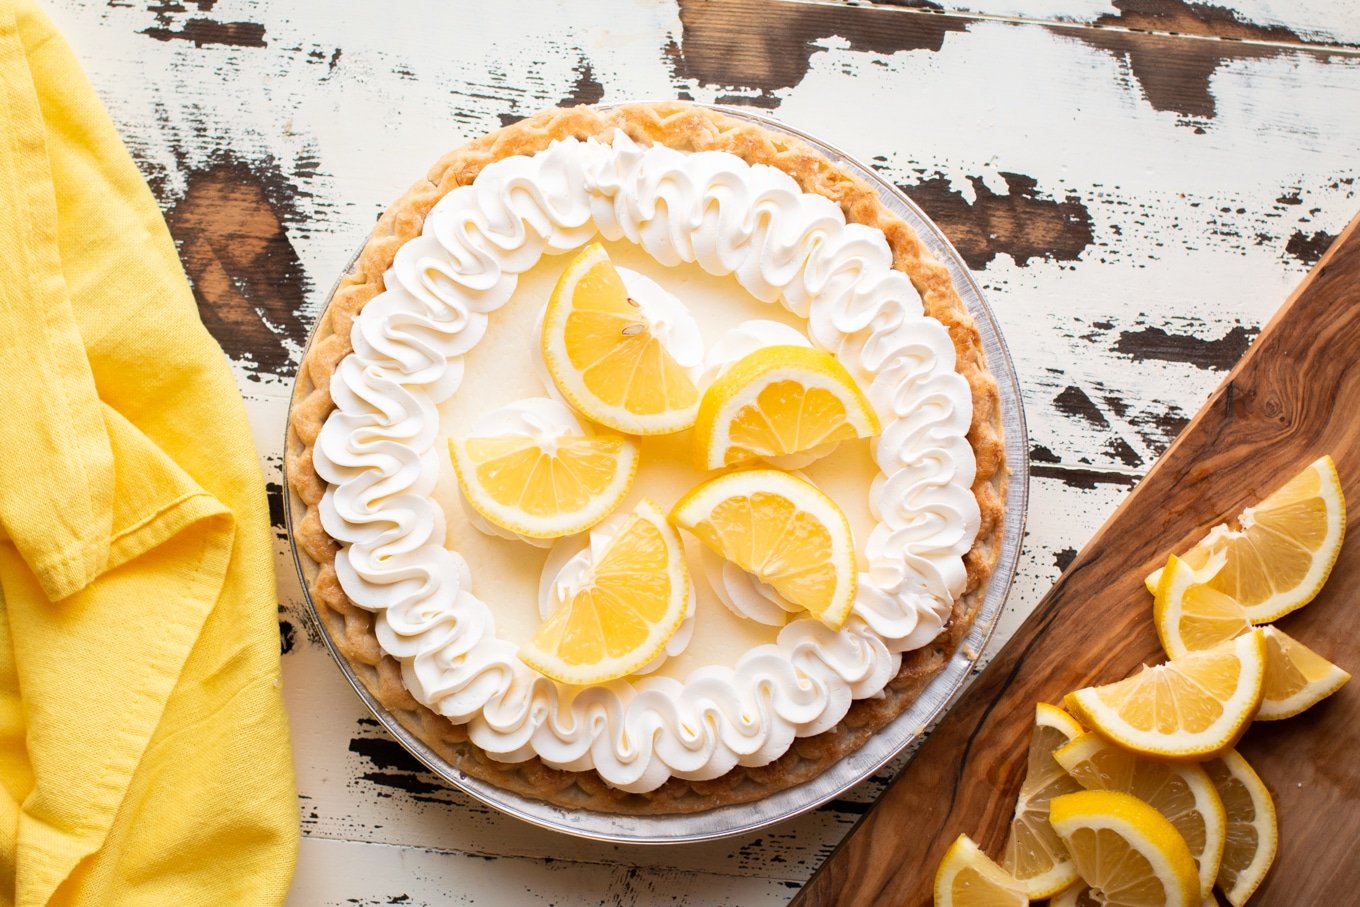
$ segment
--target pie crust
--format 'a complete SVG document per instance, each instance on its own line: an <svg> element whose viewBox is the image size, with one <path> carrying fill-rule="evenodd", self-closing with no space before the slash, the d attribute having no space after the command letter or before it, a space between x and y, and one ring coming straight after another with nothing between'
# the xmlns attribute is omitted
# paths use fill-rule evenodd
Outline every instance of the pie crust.
<svg viewBox="0 0 1360 907"><path fill-rule="evenodd" d="M974 621L1001 550L1006 471L997 385L987 366L980 337L944 266L932 258L911 227L883 206L875 190L799 140L682 101L626 105L603 110L585 106L548 110L479 138L447 154L385 212L350 270L342 278L315 331L296 378L286 445L287 478L293 493L293 535L310 598L334 645L369 692L399 722L456 770L511 792L564 807L623 814L687 813L756 800L811 779L857 748L911 704L948 661ZM927 313L947 327L956 351L956 369L970 385L973 409L968 439L977 461L973 490L981 516L977 540L964 559L968 582L943 633L927 646L904 654L899 672L878 697L855 701L840 724L818 735L797 739L784 755L764 767L736 767L719 778L694 782L673 777L651 793L635 794L609 787L595 772L552 769L536 757L517 763L497 762L468 740L465 729L417 702L402 684L399 662L383 652L374 633L374 614L352 603L341 588L333 564L339 544L322 529L317 507L327 487L312 465L313 444L333 408L329 379L351 349L350 330L355 315L383 289L383 276L401 245L420 234L426 214L450 190L471 183L485 166L504 157L542 152L553 140L571 137L608 142L616 127L643 146L658 142L683 151L720 150L785 171L807 192L816 192L838 203L849 220L883 230L897 268L906 274L920 295Z"/></svg>

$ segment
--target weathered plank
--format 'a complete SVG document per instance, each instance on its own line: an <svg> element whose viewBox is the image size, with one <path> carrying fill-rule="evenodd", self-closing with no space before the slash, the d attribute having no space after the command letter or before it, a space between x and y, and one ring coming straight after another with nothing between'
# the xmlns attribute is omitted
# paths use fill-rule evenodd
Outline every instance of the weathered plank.
<svg viewBox="0 0 1360 907"><path fill-rule="evenodd" d="M297 879L289 903L298 907L348 907L352 905L481 905L485 907L622 907L648 903L702 904L711 907L775 907L786 903L797 883L688 871L651 869L614 861L598 864L505 856L487 857L308 836L302 842Z"/></svg>
<svg viewBox="0 0 1360 907"><path fill-rule="evenodd" d="M1180 0L956 0L869 0L875 3L926 12L1010 18L1033 22L1049 22L1168 34L1224 38L1236 41L1308 44L1347 47L1360 46L1360 19L1355 10L1333 0L1239 0L1235 2Z"/></svg>
<svg viewBox="0 0 1360 907"><path fill-rule="evenodd" d="M1360 422L1336 403L1360 396L1360 222L1357 218L1154 469L1077 557L1069 570L916 754L910 764L795 900L800 905L931 904L934 869L953 839L965 832L994 854L1004 841L1023 774L1035 702L1057 702L1075 688L1122 679L1143 665L1163 661L1143 578L1173 551L1183 551L1208 529L1261 499L1287 478L1324 453L1334 456L1347 495L1360 495ZM1352 900L1360 879L1351 845L1360 831L1360 762L1346 756L1360 746L1360 690L1347 686L1302 718L1253 724L1239 746L1273 792L1281 831L1275 863L1257 895L1261 903L1337 904ZM1360 548L1353 540L1341 550L1328 584L1310 606L1287 616L1281 628L1345 668L1360 667L1360 614L1350 604L1360 575ZM910 823L911 835L890 834Z"/></svg>

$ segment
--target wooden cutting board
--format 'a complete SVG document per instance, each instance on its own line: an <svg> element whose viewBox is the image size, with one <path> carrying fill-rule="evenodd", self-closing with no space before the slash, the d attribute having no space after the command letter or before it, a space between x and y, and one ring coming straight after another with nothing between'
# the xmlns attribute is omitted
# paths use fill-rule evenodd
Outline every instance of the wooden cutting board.
<svg viewBox="0 0 1360 907"><path fill-rule="evenodd" d="M1328 452L1335 458L1352 514L1360 513L1360 222L1358 216L1270 323L1200 412L1069 567L1029 618L936 729L904 770L792 902L799 907L930 904L934 871L948 844L966 832L992 857L999 856L1025 766L1035 702L1058 702L1069 689L1124 678L1140 665L1163 660L1142 578L1174 551L1184 551L1208 528L1263 497L1313 459ZM1275 795L1281 844L1274 866L1251 903L1265 905L1337 905L1360 901L1360 689L1360 679L1295 719L1254 723L1238 747ZM1327 586L1310 605L1280 620L1280 628L1354 674L1360 675L1360 532L1347 539Z"/></svg>

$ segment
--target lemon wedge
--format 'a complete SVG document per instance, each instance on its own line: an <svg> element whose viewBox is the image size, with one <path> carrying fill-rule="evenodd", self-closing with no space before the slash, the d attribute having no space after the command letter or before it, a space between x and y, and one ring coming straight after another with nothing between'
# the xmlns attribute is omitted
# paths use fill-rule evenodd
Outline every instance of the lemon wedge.
<svg viewBox="0 0 1360 907"><path fill-rule="evenodd" d="M1190 654L1155 667L1145 667L1127 679L1103 686L1085 688L1068 694L1063 703L1078 720L1122 746L1146 755L1194 759L1216 754L1234 744L1259 707L1265 671L1265 638L1261 630L1254 630L1211 649Z"/></svg>
<svg viewBox="0 0 1360 907"><path fill-rule="evenodd" d="M1185 841L1196 864L1202 897L1208 897L1217 876L1225 844L1227 821L1223 805L1209 776L1197 765L1142 758L1102 739L1096 734L1083 734L1055 751L1052 758L1083 788L1093 790L1113 790L1133 795L1154 808L1168 820Z"/></svg>
<svg viewBox="0 0 1360 907"><path fill-rule="evenodd" d="M1002 857L1001 864L1031 899L1046 898L1067 887L1077 878L1076 868L1048 820L1050 802L1053 797L1083 789L1054 760L1053 751L1084 733L1082 727L1065 712L1053 705L1039 703L1036 708L1035 726L1029 749L1027 771L1022 783Z"/></svg>
<svg viewBox="0 0 1360 907"><path fill-rule="evenodd" d="M1266 639L1267 658L1261 705L1256 717L1261 720L1276 720L1293 717L1336 692L1350 679L1350 674L1276 628L1270 626L1263 628Z"/></svg>
<svg viewBox="0 0 1360 907"><path fill-rule="evenodd" d="M630 299L624 284L602 245L592 242L567 266L552 292L543 319L542 352L548 372L560 393L579 411L592 420L626 433L641 435L663 434L684 430L693 425L699 406L699 393L690 376L654 335L640 308Z"/></svg>
<svg viewBox="0 0 1360 907"><path fill-rule="evenodd" d="M1015 880L993 861L987 857L967 835L960 835L948 849L937 870L934 882L934 907L1024 907L1030 902Z"/></svg>
<svg viewBox="0 0 1360 907"><path fill-rule="evenodd" d="M733 364L703 392L694 432L695 457L703 468L716 469L762 458L782 456L827 447L842 440L874 436L881 428L870 403L843 365L830 353L802 346L777 345L756 350Z"/></svg>
<svg viewBox="0 0 1360 907"><path fill-rule="evenodd" d="M1178 658L1192 651L1201 651L1250 631L1253 625L1242 605L1230 596L1203 582L1223 567L1224 557L1219 553L1199 572L1172 554L1161 574L1154 601L1154 623L1163 648L1170 658Z"/></svg>
<svg viewBox="0 0 1360 907"><path fill-rule="evenodd" d="M1249 764L1234 749L1204 763L1204 768L1215 785L1227 815L1227 841L1216 884L1234 907L1241 907L1258 887L1272 864L1278 847L1278 833L1274 803L1267 788Z"/></svg>
<svg viewBox="0 0 1360 907"><path fill-rule="evenodd" d="M1246 508L1236 519L1237 528L1219 524L1180 558L1196 571L1204 569L1214 555L1223 555L1225 565L1206 581L1213 588L1233 598L1244 607L1253 624L1268 623L1308 603L1322 588L1339 554L1345 528L1345 504L1338 475L1330 456L1319 458L1256 506ZM1160 569L1146 578L1147 587L1155 594L1162 578Z"/></svg>
<svg viewBox="0 0 1360 907"><path fill-rule="evenodd" d="M498 526L531 538L556 538L584 531L607 517L628 493L638 466L638 447L631 439L605 433L541 438L523 435L459 438L449 440L455 474L465 498L478 513Z"/></svg>
<svg viewBox="0 0 1360 907"><path fill-rule="evenodd" d="M1107 901L1095 897L1090 888L1083 880L1078 882L1053 897L1049 902L1050 907L1107 907ZM1219 907L1218 902L1211 892L1204 900L1201 907Z"/></svg>
<svg viewBox="0 0 1360 907"><path fill-rule="evenodd" d="M689 580L681 539L654 502L643 499L604 548L586 580L574 588L519 651L519 658L539 672L563 683L582 685L601 683L631 674L657 657L682 624L688 604Z"/></svg>
<svg viewBox="0 0 1360 907"><path fill-rule="evenodd" d="M854 544L848 520L834 501L809 482L778 470L758 469L730 473L701 484L683 496L670 513L672 522L694 534L706 547L756 577L793 605L799 606L832 629L843 627L853 605L857 582Z"/></svg>
<svg viewBox="0 0 1360 907"><path fill-rule="evenodd" d="M1050 804L1050 820L1076 864L1080 875L1098 902L1119 907L1198 907L1202 901L1195 865L1186 843L1169 821L1151 806L1124 792L1088 790L1057 797Z"/></svg>
<svg viewBox="0 0 1360 907"><path fill-rule="evenodd" d="M1203 650L1249 631L1252 626L1245 609L1228 595L1195 581L1205 575L1172 556L1162 574L1154 607L1154 621L1164 649L1174 659L1193 651ZM1273 626L1265 626L1263 630L1266 643L1266 664L1261 703L1256 718L1264 720L1276 720L1294 716L1336 692L1350 679L1350 674Z"/></svg>

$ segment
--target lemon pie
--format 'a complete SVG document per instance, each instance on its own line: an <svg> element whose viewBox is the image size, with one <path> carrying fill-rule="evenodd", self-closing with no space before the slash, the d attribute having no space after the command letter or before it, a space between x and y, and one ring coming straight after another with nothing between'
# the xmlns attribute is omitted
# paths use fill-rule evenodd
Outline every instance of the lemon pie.
<svg viewBox="0 0 1360 907"><path fill-rule="evenodd" d="M942 267L868 186L799 141L700 107L670 103L547 111L455 149L389 209L328 307L298 375L289 445L289 480L306 513L295 528L313 600L341 654L381 704L453 767L511 791L566 806L620 813L690 812L762 797L820 774L905 709L944 666L970 626L999 553L1005 475L997 393L974 325Z"/></svg>

